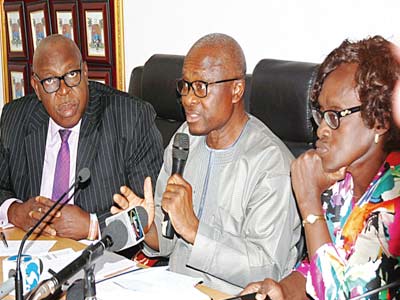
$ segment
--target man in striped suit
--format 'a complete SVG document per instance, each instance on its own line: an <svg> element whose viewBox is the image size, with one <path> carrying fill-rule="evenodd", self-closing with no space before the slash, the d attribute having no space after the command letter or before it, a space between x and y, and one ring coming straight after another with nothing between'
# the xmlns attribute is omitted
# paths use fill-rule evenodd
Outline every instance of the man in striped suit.
<svg viewBox="0 0 400 300"><path fill-rule="evenodd" d="M4 107L0 125L0 225L11 223L20 228L27 230L34 225L53 203L74 181L79 170L87 166L91 172L90 184L77 194L38 229L47 234L76 239L95 239L98 234L98 224L103 225L112 204L112 195L118 192L121 185L128 185L138 193L143 195L142 183L145 177L150 176L155 180L161 166L163 149L161 136L154 123L155 113L151 105L102 84L88 81L88 70L87 65L75 43L61 35L52 35L41 41L34 54L31 83L36 93L13 101Z"/></svg>

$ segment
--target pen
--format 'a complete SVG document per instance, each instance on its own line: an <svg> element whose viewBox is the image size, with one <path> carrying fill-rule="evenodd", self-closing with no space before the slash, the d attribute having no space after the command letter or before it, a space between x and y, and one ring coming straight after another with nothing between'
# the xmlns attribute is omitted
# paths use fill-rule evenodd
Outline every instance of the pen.
<svg viewBox="0 0 400 300"><path fill-rule="evenodd" d="M0 235L2 240L5 247L8 248L8 245L5 234L2 232L0 232Z"/></svg>

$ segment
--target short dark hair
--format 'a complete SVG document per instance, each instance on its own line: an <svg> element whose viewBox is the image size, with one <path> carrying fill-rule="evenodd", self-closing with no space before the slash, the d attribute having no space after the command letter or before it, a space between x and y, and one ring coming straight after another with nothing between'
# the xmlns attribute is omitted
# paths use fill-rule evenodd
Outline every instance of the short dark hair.
<svg viewBox="0 0 400 300"><path fill-rule="evenodd" d="M327 76L342 64L347 63L356 63L357 67L355 78L355 88L361 103L361 115L367 128L373 128L375 124L382 127L389 126L388 133L384 146L385 151L399 150L400 142L400 131L394 123L392 116L392 96L395 84L399 76L399 65L392 52L392 44L381 36L375 36L355 42L351 42L346 39L339 47L335 49L328 55L319 68L312 92L311 97L312 102L316 105L324 82Z"/></svg>

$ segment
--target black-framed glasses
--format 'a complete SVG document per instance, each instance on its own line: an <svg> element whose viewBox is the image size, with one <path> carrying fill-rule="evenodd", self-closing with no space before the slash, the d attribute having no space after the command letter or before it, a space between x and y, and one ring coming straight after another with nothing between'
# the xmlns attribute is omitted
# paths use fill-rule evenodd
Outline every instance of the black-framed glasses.
<svg viewBox="0 0 400 300"><path fill-rule="evenodd" d="M61 80L64 80L64 82L67 86L71 88L79 85L81 81L81 68L82 62L80 65L80 69L73 70L68 72L61 76L54 76L42 79L40 79L38 75L36 73L32 73L41 84L46 93L50 94L58 91L61 85Z"/></svg>
<svg viewBox="0 0 400 300"><path fill-rule="evenodd" d="M323 112L317 108L312 108L312 115L314 120L319 127L321 123L323 119L324 119L328 126L332 129L338 129L340 125L340 119L342 118L350 115L361 110L361 106L357 106L349 108L340 111L330 110L323 111Z"/></svg>
<svg viewBox="0 0 400 300"><path fill-rule="evenodd" d="M208 87L209 85L221 83L233 81L243 79L241 78L231 78L233 79L218 80L220 81L210 82L206 82L201 80L197 80L192 82L182 79L177 79L176 82L176 87L178 92L181 96L185 96L189 94L190 90L190 88L192 88L195 95L200 98L205 98L207 95L208 91Z"/></svg>

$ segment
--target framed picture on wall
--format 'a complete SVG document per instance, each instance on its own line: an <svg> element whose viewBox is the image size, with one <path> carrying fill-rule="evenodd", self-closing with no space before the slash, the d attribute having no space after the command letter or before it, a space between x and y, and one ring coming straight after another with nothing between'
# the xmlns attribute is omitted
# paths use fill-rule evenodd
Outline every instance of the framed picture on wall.
<svg viewBox="0 0 400 300"><path fill-rule="evenodd" d="M47 35L46 25L46 21L44 16L44 12L45 11L41 10L39 11L35 11L30 13L31 30L31 34L33 43L33 50L35 50L40 41L46 37Z"/></svg>
<svg viewBox="0 0 400 300"><path fill-rule="evenodd" d="M77 16L77 11L76 7L77 7L76 3L56 3L51 5L52 11L52 24L54 33L61 34L75 41L80 48L79 28L80 28L78 23Z"/></svg>
<svg viewBox="0 0 400 300"><path fill-rule="evenodd" d="M7 12L7 22L9 37L9 48L11 52L23 52L22 34L21 30L20 21L20 15L18 11L10 11L12 12Z"/></svg>
<svg viewBox="0 0 400 300"><path fill-rule="evenodd" d="M112 81L111 82L112 75L111 68L103 68L89 67L88 76L89 80L100 82L107 85L110 85Z"/></svg>
<svg viewBox="0 0 400 300"><path fill-rule="evenodd" d="M24 20L22 16L22 5L20 2L19 4L5 5L6 27L6 35L8 54L8 58L27 58L26 48L27 49L26 43L25 28Z"/></svg>
<svg viewBox="0 0 400 300"><path fill-rule="evenodd" d="M57 24L56 29L57 27L57 33L61 34L69 38L70 39L74 40L74 24L72 14L72 12L68 11L57 11L56 14L56 20Z"/></svg>
<svg viewBox="0 0 400 300"><path fill-rule="evenodd" d="M108 14L106 8L106 3L82 3L84 14L84 36L83 41L85 52L86 60L91 61L101 62L105 62L110 63L109 46L109 41Z"/></svg>
<svg viewBox="0 0 400 300"><path fill-rule="evenodd" d="M103 12L101 11L85 11L85 15L87 46L88 56L101 57L105 57L106 53L105 48L104 21Z"/></svg>
<svg viewBox="0 0 400 300"><path fill-rule="evenodd" d="M10 86L9 92L10 90L9 97L10 97L8 102L26 95L28 92L28 87L27 68L27 64L20 64L14 63L16 64L9 64L9 88Z"/></svg>
<svg viewBox="0 0 400 300"><path fill-rule="evenodd" d="M30 27L29 33L31 45L32 47L31 52L33 53L40 41L50 34L50 26L48 12L48 7L46 2L35 4L27 4L27 11L29 22L29 29Z"/></svg>

